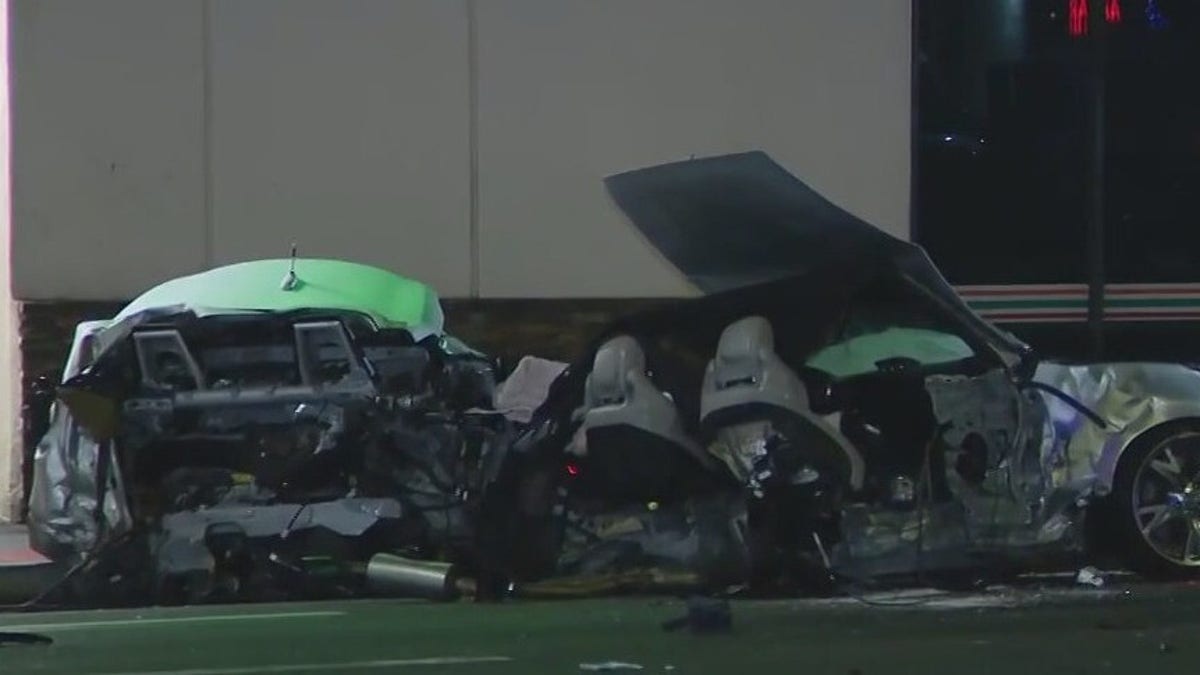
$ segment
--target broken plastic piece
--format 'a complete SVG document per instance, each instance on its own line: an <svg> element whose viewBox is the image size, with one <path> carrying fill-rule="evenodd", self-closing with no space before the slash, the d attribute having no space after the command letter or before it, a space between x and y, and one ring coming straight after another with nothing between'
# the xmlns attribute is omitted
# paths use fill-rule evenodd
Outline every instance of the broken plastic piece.
<svg viewBox="0 0 1200 675"><path fill-rule="evenodd" d="M698 596L689 599L687 605L687 614L683 616L663 623L663 630L672 631L686 626L694 633L713 633L728 632L732 630L732 612L728 600L708 598Z"/></svg>
<svg viewBox="0 0 1200 675"><path fill-rule="evenodd" d="M1079 569L1076 578L1076 583L1080 585L1087 585L1097 588L1102 588L1105 584L1105 579L1097 568L1090 566Z"/></svg>
<svg viewBox="0 0 1200 675"><path fill-rule="evenodd" d="M635 670L639 671L644 669L642 665L634 663L615 661L606 661L608 662L588 663L581 663L579 666L580 670L590 672L602 672L628 670Z"/></svg>
<svg viewBox="0 0 1200 675"><path fill-rule="evenodd" d="M533 413L548 397L551 385L567 367L567 363L528 356L524 356L506 380L497 387L495 394L495 406L512 420L522 423L528 423L532 418Z"/></svg>
<svg viewBox="0 0 1200 675"><path fill-rule="evenodd" d="M520 597L541 599L556 598L578 598L629 592L677 592L684 589L694 589L701 584L701 577L694 572L651 568L590 575L584 574L553 578L513 587L512 593Z"/></svg>

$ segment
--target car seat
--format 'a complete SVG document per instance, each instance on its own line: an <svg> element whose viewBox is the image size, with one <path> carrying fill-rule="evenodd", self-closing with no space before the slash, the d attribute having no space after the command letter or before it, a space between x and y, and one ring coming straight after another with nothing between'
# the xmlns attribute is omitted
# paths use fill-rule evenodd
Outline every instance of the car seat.
<svg viewBox="0 0 1200 675"><path fill-rule="evenodd" d="M839 431L811 410L805 384L775 351L773 330L768 320L760 316L749 316L726 326L720 337L716 354L706 369L701 392L701 427L712 434L721 429L753 422L768 422L777 430L788 430L789 441L799 452L823 459L825 466L832 466L856 490L861 488L864 477L864 464L860 453ZM745 473L731 466L735 474Z"/></svg>
<svg viewBox="0 0 1200 675"><path fill-rule="evenodd" d="M687 484L686 477L712 468L716 464L686 432L674 402L652 382L647 372L644 352L636 340L629 336L618 336L603 344L595 354L592 371L586 379L581 430L585 436L582 478L595 488L602 489L607 495L639 500L661 499L677 496Z"/></svg>

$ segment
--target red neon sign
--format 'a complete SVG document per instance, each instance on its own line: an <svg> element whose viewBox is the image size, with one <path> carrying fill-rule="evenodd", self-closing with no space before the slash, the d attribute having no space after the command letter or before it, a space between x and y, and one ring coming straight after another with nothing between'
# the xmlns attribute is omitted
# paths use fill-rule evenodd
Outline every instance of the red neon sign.
<svg viewBox="0 0 1200 675"><path fill-rule="evenodd" d="M1122 18L1120 4L1119 0L1107 0L1105 8L1105 18L1108 23L1113 24L1119 23Z"/></svg>
<svg viewBox="0 0 1200 675"><path fill-rule="evenodd" d="M1088 26L1089 0L1069 0L1068 15L1068 31L1071 36L1078 37L1088 34Z"/></svg>

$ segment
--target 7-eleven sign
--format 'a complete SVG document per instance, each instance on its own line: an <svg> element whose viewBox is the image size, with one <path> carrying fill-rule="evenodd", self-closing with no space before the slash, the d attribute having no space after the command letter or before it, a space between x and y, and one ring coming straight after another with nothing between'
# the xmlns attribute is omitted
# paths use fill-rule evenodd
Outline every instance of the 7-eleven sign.
<svg viewBox="0 0 1200 675"><path fill-rule="evenodd" d="M1068 31L1071 36L1080 37L1087 35L1088 29L1090 4L1092 0L1068 0ZM1106 21L1112 25L1122 21L1122 14L1120 0L1103 0L1104 6L1104 16Z"/></svg>

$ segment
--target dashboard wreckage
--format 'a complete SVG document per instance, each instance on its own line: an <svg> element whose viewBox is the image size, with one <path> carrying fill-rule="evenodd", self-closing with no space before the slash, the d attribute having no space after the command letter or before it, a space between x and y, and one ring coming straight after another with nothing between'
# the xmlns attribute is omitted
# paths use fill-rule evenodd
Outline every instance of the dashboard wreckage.
<svg viewBox="0 0 1200 675"><path fill-rule="evenodd" d="M134 301L111 321L81 324L35 458L28 519L34 549L75 566L57 591L87 602L194 602L382 593L434 597L553 596L742 585L775 592L820 591L835 583L1073 565L1081 553L1116 550L1122 563L1147 575L1177 577L1200 571L1200 372L1179 363L1053 363L971 312L919 247L886 234L825 200L761 152L671 163L612 176L606 187L633 223L705 294L618 319L570 366L528 357L502 382L498 364L445 333L439 300L427 286L374 268L341 261L297 259L242 263L167 282Z"/></svg>

